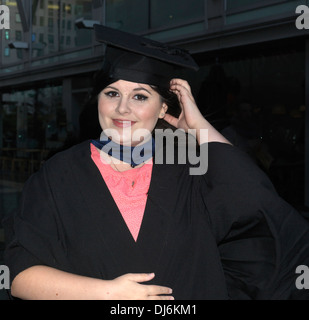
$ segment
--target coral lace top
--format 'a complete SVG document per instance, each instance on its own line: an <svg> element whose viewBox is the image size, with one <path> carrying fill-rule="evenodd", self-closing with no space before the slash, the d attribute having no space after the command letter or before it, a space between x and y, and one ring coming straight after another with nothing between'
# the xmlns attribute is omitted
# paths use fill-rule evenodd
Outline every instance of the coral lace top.
<svg viewBox="0 0 309 320"><path fill-rule="evenodd" d="M153 164L151 160L141 167L122 172L116 171L100 156L100 151L95 146L91 144L91 155L92 159L98 168L120 212L125 222L135 241L137 240L143 217L147 200L147 196L150 184Z"/></svg>

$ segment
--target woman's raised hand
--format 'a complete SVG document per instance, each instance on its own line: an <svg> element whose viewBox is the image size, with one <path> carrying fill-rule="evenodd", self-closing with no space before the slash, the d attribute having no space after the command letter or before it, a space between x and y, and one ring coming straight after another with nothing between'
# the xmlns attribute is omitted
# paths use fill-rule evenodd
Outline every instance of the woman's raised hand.
<svg viewBox="0 0 309 320"><path fill-rule="evenodd" d="M187 81L180 79L172 79L170 83L170 90L176 94L180 103L181 111L179 118L176 118L168 114L165 115L164 120L165 120L176 128L185 130L186 132L190 129L198 129L202 125L205 120L203 116L200 112L197 106L194 98L191 91L191 88Z"/></svg>
<svg viewBox="0 0 309 320"><path fill-rule="evenodd" d="M181 112L178 118L176 118L169 114L165 114L164 120L176 128L181 129L187 132L190 130L197 130L195 132L198 143L201 144L214 141L219 142L226 143L230 144L231 143L209 123L201 113L197 106L194 98L191 91L191 88L187 81L180 79L172 79L170 83L170 90L176 94L178 98L181 108Z"/></svg>

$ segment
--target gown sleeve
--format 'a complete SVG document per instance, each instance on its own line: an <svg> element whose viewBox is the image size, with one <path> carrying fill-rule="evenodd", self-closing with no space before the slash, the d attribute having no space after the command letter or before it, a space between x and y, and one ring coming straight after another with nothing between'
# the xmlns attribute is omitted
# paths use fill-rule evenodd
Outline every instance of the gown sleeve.
<svg viewBox="0 0 309 320"><path fill-rule="evenodd" d="M35 174L28 180L24 186L19 208L14 215L9 218L5 223L4 227L8 237L6 240L7 244L4 256L5 262L10 271L10 278L11 282L21 272L30 267L37 265L44 265L68 271L69 267L67 262L65 240L57 207L53 197L53 191L49 184L50 175L47 164L39 172Z"/></svg>
<svg viewBox="0 0 309 320"><path fill-rule="evenodd" d="M279 196L267 176L254 162L247 154L230 145L219 143L208 143L208 171L201 179L202 186L201 190L203 200L209 219L210 224L217 242L230 298L235 299L261 299L265 300L276 299L309 299L309 290L297 289L295 283L297 277L296 268L300 265L309 265L309 223L300 213Z"/></svg>

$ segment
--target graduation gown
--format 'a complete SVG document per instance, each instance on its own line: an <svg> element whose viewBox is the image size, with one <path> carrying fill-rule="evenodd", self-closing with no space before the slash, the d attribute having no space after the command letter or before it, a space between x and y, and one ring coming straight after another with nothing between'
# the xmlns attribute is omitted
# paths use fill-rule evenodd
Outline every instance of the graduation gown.
<svg viewBox="0 0 309 320"><path fill-rule="evenodd" d="M112 279L127 273L156 273L155 278L149 283L171 287L175 299L294 299L309 298L306 290L298 290L295 286L297 265L309 265L309 233L308 222L294 209L278 196L268 178L245 153L229 145L218 143L208 143L208 172L204 175L194 176L189 174L189 164L154 164L145 211L137 243L132 237L98 169L90 157L90 142L87 141L58 154L44 164L42 169L31 177L25 185L20 207L11 224L13 228L5 254L5 263L10 267L12 281L19 272L35 265L45 265L76 274L103 279Z"/></svg>

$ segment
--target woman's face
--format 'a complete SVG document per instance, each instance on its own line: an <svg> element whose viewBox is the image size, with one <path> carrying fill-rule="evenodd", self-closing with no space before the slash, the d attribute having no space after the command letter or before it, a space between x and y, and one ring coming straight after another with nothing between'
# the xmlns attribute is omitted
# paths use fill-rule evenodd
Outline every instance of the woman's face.
<svg viewBox="0 0 309 320"><path fill-rule="evenodd" d="M159 118L163 118L168 106L163 102L159 94L148 85L120 80L109 85L99 94L98 107L100 124L106 135L111 136L113 141L125 145L135 145L149 138Z"/></svg>

